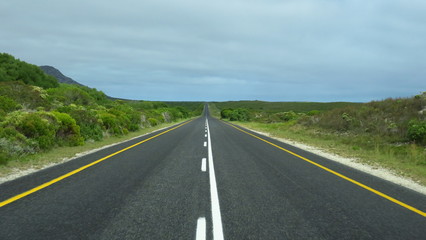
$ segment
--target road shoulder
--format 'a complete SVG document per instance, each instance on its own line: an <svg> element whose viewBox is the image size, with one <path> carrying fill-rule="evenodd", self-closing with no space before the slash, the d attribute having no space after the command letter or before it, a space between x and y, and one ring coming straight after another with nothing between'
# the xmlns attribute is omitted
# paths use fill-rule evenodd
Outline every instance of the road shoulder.
<svg viewBox="0 0 426 240"><path fill-rule="evenodd" d="M276 137L269 133L237 125L238 126L256 133L296 147L315 154L317 155L350 167L369 174L404 187L425 195L426 195L426 186L423 186L411 179L404 177L400 176L393 171L381 167L373 166L364 163L360 163L357 158L351 158L340 156L323 149L292 140L283 138Z"/></svg>

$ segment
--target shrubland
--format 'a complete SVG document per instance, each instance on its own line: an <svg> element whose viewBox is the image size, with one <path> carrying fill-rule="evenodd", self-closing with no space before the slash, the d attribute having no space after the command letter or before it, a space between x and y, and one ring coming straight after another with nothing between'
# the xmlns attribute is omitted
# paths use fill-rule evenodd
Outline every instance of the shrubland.
<svg viewBox="0 0 426 240"><path fill-rule="evenodd" d="M6 165L13 161L19 161L27 156L46 152L58 147L81 146L89 142L100 141L107 138L126 135L132 132L136 132L141 129L148 128L164 123L170 123L192 117L201 114L202 108L202 103L194 103L190 109L177 103L173 106L160 102L118 100L109 98L102 92L92 88L78 85L60 84L56 79L45 74L38 67L19 60L8 54L0 54L0 165Z"/></svg>
<svg viewBox="0 0 426 240"><path fill-rule="evenodd" d="M269 133L274 136L295 140L319 147L344 156L357 158L362 162L389 168L401 174L415 178L426 185L426 93L408 98L391 98L380 101L342 105L323 109L308 108L305 104L303 108L284 108L285 112L275 108L268 108L263 105L261 110L248 103L242 104L235 109L229 108L229 104L225 103L219 104L213 103L211 108L216 109L221 118L238 121L241 125ZM233 112L244 112L248 114L249 118L231 118ZM331 102L328 106L334 106Z"/></svg>

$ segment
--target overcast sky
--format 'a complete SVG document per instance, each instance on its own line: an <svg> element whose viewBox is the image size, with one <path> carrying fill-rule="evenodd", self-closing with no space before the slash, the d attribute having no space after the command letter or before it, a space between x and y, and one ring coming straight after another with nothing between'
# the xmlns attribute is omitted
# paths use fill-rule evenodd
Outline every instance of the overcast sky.
<svg viewBox="0 0 426 240"><path fill-rule="evenodd" d="M426 89L426 0L240 0L121 0L117 1L101 0L0 0L0 52L6 52L24 61L38 65L52 65L66 75L88 86L97 88L111 96L130 99L219 101L230 100L304 101L355 101L362 102L393 97L406 97L418 94Z"/></svg>

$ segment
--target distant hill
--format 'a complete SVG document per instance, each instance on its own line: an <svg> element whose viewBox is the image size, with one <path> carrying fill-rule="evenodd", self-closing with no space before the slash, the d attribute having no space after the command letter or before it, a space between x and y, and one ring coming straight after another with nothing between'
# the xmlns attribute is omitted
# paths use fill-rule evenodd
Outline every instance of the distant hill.
<svg viewBox="0 0 426 240"><path fill-rule="evenodd" d="M45 65L47 66L40 66L40 69L44 71L44 73L45 73L56 78L60 83L73 84L83 86L85 85L83 85L69 77L68 77L63 74L57 69L55 67L49 66Z"/></svg>
<svg viewBox="0 0 426 240"><path fill-rule="evenodd" d="M59 81L57 82L63 83L77 85L86 87L88 87L78 82L71 78L66 76L63 74L57 69L55 67L46 65L47 66L39 66L39 67L44 73L57 79ZM112 100L123 100L128 101L130 100L124 99L111 97L107 95L106 94L107 98L108 98Z"/></svg>

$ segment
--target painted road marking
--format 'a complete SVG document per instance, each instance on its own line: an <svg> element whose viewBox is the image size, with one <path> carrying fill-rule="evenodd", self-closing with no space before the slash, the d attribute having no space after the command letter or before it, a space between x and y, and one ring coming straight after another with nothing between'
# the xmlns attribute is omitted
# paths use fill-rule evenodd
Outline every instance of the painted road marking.
<svg viewBox="0 0 426 240"><path fill-rule="evenodd" d="M201 171L204 172L206 171L206 158L202 158Z"/></svg>
<svg viewBox="0 0 426 240"><path fill-rule="evenodd" d="M206 117L206 122L208 133L208 149L209 171L210 186L211 200L212 221L213 225L213 239L216 240L222 240L224 239L223 234L223 230L221 216L217 187L214 168L213 159L211 140L211 136L209 128L208 120Z"/></svg>
<svg viewBox="0 0 426 240"><path fill-rule="evenodd" d="M240 131L258 139L275 147L288 153L301 159L322 169L337 176L350 182L375 194L380 196L409 210L410 210L424 217L426 217L426 212L424 212L418 209L400 201L368 186L361 183L344 175L334 171L324 166L306 158L299 155L291 151L279 146L264 139L241 129L240 128L228 123L225 123L232 127Z"/></svg>
<svg viewBox="0 0 426 240"><path fill-rule="evenodd" d="M184 123L170 129L162 132L156 135L139 142L130 146L120 150L105 157L88 164L68 173L63 175L43 184L31 189L27 191L10 198L4 201L0 202L0 207L2 207L29 195L45 188L64 179L69 177L86 169L103 161L121 153L153 139L187 124L193 120L189 121Z"/></svg>
<svg viewBox="0 0 426 240"><path fill-rule="evenodd" d="M207 137L207 134L205 134L205 137Z"/></svg>
<svg viewBox="0 0 426 240"><path fill-rule="evenodd" d="M206 238L206 219L203 217L199 217L201 218L198 218L197 222L196 239L197 240L205 240Z"/></svg>
<svg viewBox="0 0 426 240"><path fill-rule="evenodd" d="M207 142L205 140L204 145L205 148L207 146Z"/></svg>

